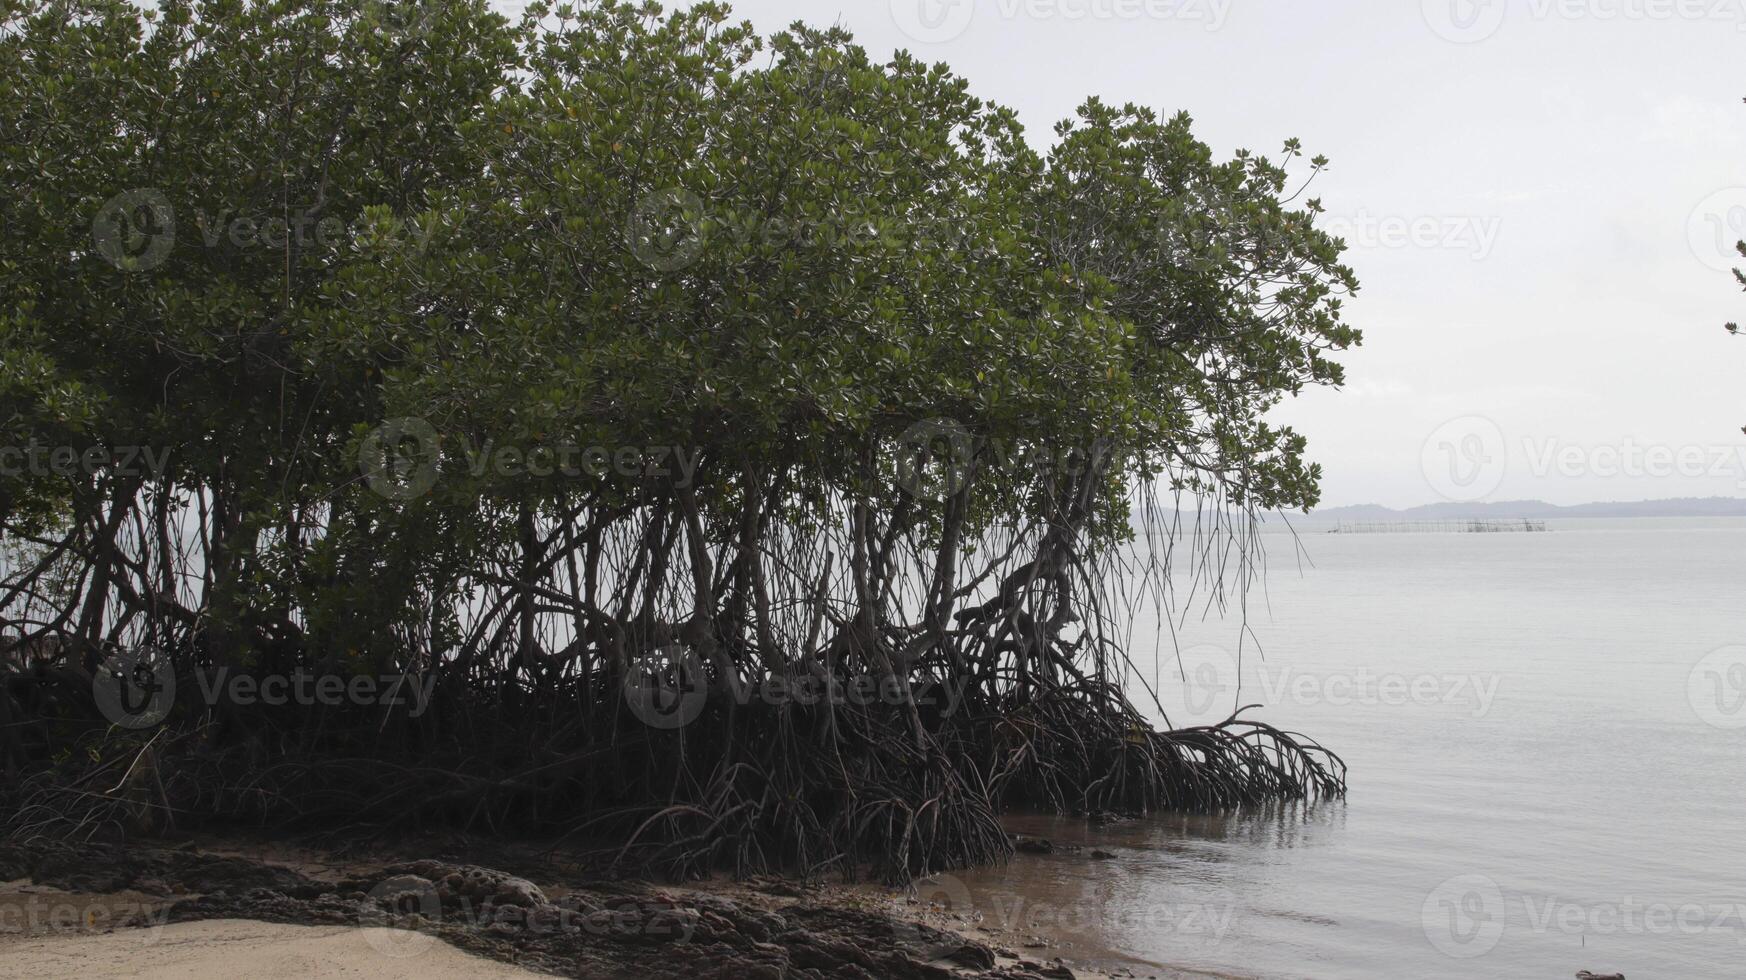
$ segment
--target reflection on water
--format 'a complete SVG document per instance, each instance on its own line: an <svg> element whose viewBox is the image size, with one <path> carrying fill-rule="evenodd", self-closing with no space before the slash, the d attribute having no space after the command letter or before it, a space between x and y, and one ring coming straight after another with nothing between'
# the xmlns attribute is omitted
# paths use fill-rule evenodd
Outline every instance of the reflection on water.
<svg viewBox="0 0 1746 980"><path fill-rule="evenodd" d="M1338 920L1311 909L1276 907L1255 868L1269 864L1268 853L1333 845L1343 831L1348 807L1340 800L1310 804L1283 804L1239 814L1170 814L1149 819L1102 823L1047 814L1008 814L1006 828L1027 841L1048 841L1053 853L1021 853L1007 866L943 876L922 887L931 899L953 899L953 906L974 908L982 930L999 943L1042 950L1085 965L1131 969L1143 977L1248 976L1224 966L1220 950L1254 933L1239 917L1272 916L1318 927L1336 926Z"/></svg>
<svg viewBox="0 0 1746 980"><path fill-rule="evenodd" d="M1225 717L1234 699L1268 704L1262 718L1317 737L1351 764L1350 799L1219 816L1167 816L1106 827L1054 816L1011 814L1010 830L1057 844L1054 854L1020 854L1008 866L943 877L925 885L923 894L974 907L989 938L1033 956L1128 968L1142 976L1425 978L1571 977L1579 970L1684 980L1746 976L1746 721L1691 693L1721 651L1746 642L1746 522L1570 522L1545 535L1326 536L1306 542L1314 568L1269 577L1268 610L1249 617L1261 650L1245 649L1240 673L1210 687L1229 701L1200 705L1184 700L1176 649L1236 669L1234 622L1189 623L1157 653L1163 707L1176 719L1198 707Z"/></svg>

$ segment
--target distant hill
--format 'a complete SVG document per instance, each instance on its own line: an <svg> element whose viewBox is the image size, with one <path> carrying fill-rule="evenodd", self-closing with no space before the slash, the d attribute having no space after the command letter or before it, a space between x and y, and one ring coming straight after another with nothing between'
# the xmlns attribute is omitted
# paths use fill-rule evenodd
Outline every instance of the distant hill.
<svg viewBox="0 0 1746 980"><path fill-rule="evenodd" d="M1398 510L1372 504L1348 506L1315 510L1307 519L1315 521L1381 521L1454 520L1472 518L1512 519L1517 518L1653 518L1676 517L1746 517L1746 499L1714 497L1710 498L1684 498L1629 502L1614 502L1561 506L1537 500L1484 503L1439 503Z"/></svg>

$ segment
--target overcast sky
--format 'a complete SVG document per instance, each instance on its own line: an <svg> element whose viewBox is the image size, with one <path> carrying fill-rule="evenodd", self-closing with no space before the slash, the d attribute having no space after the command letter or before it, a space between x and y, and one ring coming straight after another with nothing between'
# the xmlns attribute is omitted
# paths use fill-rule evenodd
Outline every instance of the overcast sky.
<svg viewBox="0 0 1746 980"><path fill-rule="evenodd" d="M767 33L795 21L844 24L876 56L903 47L966 75L978 95L1016 108L1039 147L1088 94L1192 113L1200 136L1222 155L1242 146L1273 155L1287 136L1334 162L1317 187L1364 287L1348 309L1366 344L1346 356L1348 387L1305 396L1279 415L1309 435L1312 455L1325 465L1325 504L1376 502L1400 507L1439 500L1543 498L1558 503L1685 496L1746 496L1746 341L1728 338L1721 324L1746 317L1746 300L1726 270L1732 242L1746 234L1746 0L1025 0L739 0L734 11Z"/></svg>

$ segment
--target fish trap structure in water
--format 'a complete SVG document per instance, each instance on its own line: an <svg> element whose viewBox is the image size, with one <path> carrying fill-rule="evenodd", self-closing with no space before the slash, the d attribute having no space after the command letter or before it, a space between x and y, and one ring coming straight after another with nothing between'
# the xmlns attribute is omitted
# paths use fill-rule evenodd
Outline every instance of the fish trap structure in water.
<svg viewBox="0 0 1746 980"><path fill-rule="evenodd" d="M1453 533L1546 533L1549 529L1546 522L1537 520L1485 520L1471 519L1450 521L1386 522L1342 522L1328 533L1335 534Z"/></svg>

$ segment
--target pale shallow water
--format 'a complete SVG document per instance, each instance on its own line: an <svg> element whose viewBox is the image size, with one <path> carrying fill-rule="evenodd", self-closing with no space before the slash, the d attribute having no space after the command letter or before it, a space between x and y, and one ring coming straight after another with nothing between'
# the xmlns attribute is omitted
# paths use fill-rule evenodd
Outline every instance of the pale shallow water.
<svg viewBox="0 0 1746 980"><path fill-rule="evenodd" d="M1084 821L1014 817L1013 829L1114 851L1115 859L1094 862L1082 854L1019 858L1009 867L962 874L924 886L942 898L955 891L1015 943L1033 932L1073 946L1045 954L1134 968L1139 974L1341 978L1570 978L1581 968L1640 980L1746 977L1746 521L1553 521L1551 534L1301 535L1309 560L1299 572L1289 537L1271 537L1266 592L1251 595L1241 701L1269 703L1257 718L1316 736L1351 765L1349 800L1226 818L1165 817L1112 829L1088 828ZM1195 619L1177 630L1185 686L1167 632L1161 641L1160 696L1175 724L1221 720L1236 700L1238 619ZM1154 665L1150 621L1135 657L1149 675Z"/></svg>

